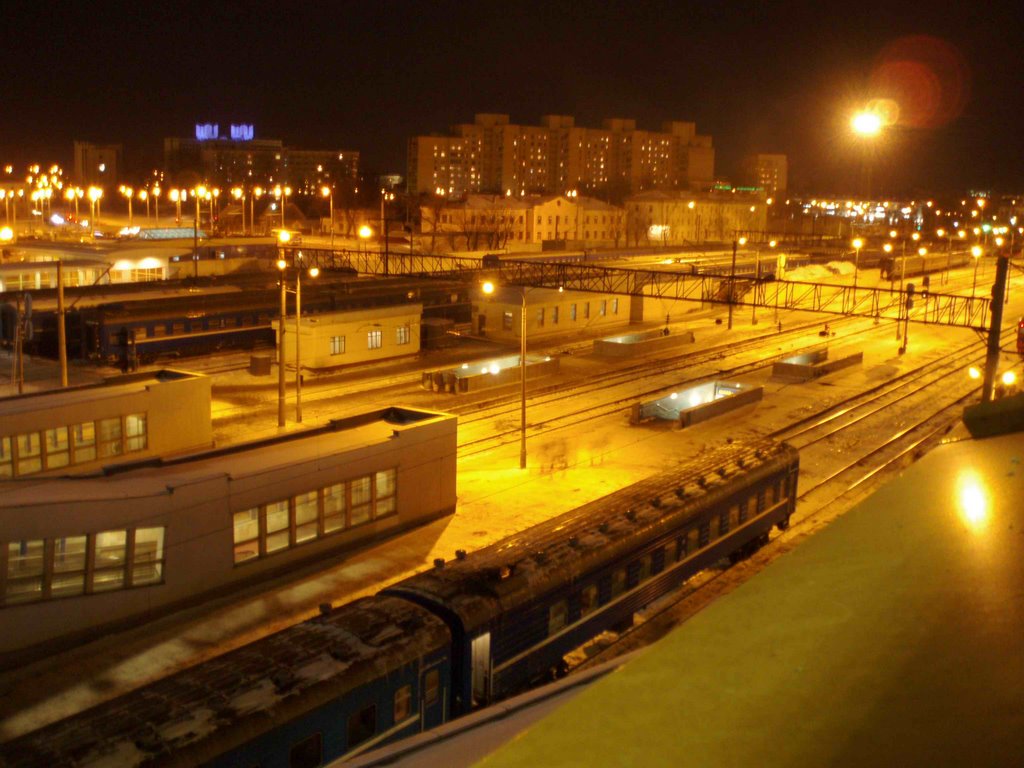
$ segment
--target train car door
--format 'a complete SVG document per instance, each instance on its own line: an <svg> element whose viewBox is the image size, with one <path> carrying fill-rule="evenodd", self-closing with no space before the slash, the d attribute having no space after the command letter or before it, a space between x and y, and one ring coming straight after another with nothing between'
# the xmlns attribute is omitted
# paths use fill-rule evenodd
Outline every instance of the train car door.
<svg viewBox="0 0 1024 768"><path fill-rule="evenodd" d="M445 706L447 691L442 688L441 665L439 663L429 668L421 671L420 686L420 697L421 731L435 727L445 722L446 717Z"/></svg>
<svg viewBox="0 0 1024 768"><path fill-rule="evenodd" d="M490 633L486 632L473 639L471 645L471 673L473 705L488 703L490 696L491 670Z"/></svg>

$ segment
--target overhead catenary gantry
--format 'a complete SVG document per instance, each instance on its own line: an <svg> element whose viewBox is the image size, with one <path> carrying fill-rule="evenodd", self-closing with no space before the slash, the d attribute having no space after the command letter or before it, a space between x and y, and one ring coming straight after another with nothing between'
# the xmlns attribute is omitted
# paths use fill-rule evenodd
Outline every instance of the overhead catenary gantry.
<svg viewBox="0 0 1024 768"><path fill-rule="evenodd" d="M479 257L399 253L360 252L348 250L285 248L288 260L298 257L311 266L352 268L362 274L480 280L485 276L504 285L526 286L727 305L813 312L969 328L984 332L988 328L991 299L987 296L969 296L918 290L911 294L899 289L803 282L713 274L631 268L584 263L568 263L527 259L503 258L485 267Z"/></svg>

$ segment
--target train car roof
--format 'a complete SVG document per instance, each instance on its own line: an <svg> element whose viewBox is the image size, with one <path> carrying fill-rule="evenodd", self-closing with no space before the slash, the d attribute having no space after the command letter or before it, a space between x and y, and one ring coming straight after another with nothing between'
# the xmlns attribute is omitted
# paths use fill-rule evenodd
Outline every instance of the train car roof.
<svg viewBox="0 0 1024 768"><path fill-rule="evenodd" d="M379 597L361 599L323 615L296 625L23 736L3 745L3 765L22 768L59 768L66 766L105 764L123 766L151 765L186 766L198 765L247 742L276 727L449 644L450 635L445 623L427 610L399 598Z"/></svg>
<svg viewBox="0 0 1024 768"><path fill-rule="evenodd" d="M592 569L602 562L613 561L635 549L639 541L653 540L731 493L732 478L745 474L751 482L798 461L796 449L768 440L738 442L703 453L675 469L657 475L530 528L497 543L400 582L385 590L444 607L457 615L467 630L484 625L496 616Z"/></svg>
<svg viewBox="0 0 1024 768"><path fill-rule="evenodd" d="M1024 433L941 445L861 503L584 692L486 758L487 767L602 765L612 753L622 765L781 766L1003 766L1020 763L1024 750L1024 665L1021 661L1021 638L1024 633Z"/></svg>

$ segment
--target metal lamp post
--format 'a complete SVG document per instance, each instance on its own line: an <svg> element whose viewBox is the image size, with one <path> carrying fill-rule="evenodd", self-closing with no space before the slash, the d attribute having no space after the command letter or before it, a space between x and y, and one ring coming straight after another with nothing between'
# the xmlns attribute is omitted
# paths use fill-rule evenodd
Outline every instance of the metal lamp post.
<svg viewBox="0 0 1024 768"><path fill-rule="evenodd" d="M526 395L527 391L526 378L526 334L527 290L526 286L521 286L520 346L520 357L519 362L521 383L520 392L521 396L520 411L520 469L525 469L527 460L526 441ZM486 295L492 295L495 291L495 285L489 281L483 284L482 289Z"/></svg>
<svg viewBox="0 0 1024 768"><path fill-rule="evenodd" d="M328 199L328 210L330 225L331 247L333 250L335 238L333 198L333 188L324 185L321 189L321 195Z"/></svg>
<svg viewBox="0 0 1024 768"><path fill-rule="evenodd" d="M291 240L291 234L283 229L278 235L281 255L276 264L281 273L280 286L280 306L278 352L278 426L282 427L286 425L285 406L286 393L285 356L286 316L287 276L287 262L284 257L283 246ZM302 414L301 396L302 382L301 353L301 280L302 268L296 263L296 286L293 292L296 298L295 307L295 382L296 404L296 422L301 423L303 419ZM319 274L318 267L311 267L308 272L311 278L316 278Z"/></svg>
<svg viewBox="0 0 1024 768"><path fill-rule="evenodd" d="M975 261L975 266L972 287L972 298L975 298L978 268L980 261L980 257L982 256L983 250L980 246L974 245L971 250L972 256Z"/></svg>

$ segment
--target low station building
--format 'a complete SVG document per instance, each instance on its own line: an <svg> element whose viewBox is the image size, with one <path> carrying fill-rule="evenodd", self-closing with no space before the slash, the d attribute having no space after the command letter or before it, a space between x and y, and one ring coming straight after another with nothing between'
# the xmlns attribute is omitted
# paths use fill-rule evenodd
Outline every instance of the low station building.
<svg viewBox="0 0 1024 768"><path fill-rule="evenodd" d="M336 312L326 312L301 317L300 326L300 363L303 368L319 369L377 361L417 354L421 347L421 321L424 305L418 303ZM284 360L288 366L295 366L295 322L293 317L285 320ZM280 320L276 319L271 322L280 347Z"/></svg>
<svg viewBox="0 0 1024 768"><path fill-rule="evenodd" d="M85 472L107 465L154 456L168 456L211 447L213 443L211 420L211 381L207 376L172 370L161 370L114 377L98 383L0 398L0 480Z"/></svg>
<svg viewBox="0 0 1024 768"><path fill-rule="evenodd" d="M528 340L568 332L627 325L632 321L641 321L643 316L633 317L632 308L643 304L618 295L571 292L548 289L527 289L526 334ZM476 307L476 329L480 336L506 341L519 340L522 326L523 301L521 290L514 288L500 288Z"/></svg>
<svg viewBox="0 0 1024 768"><path fill-rule="evenodd" d="M5 522L0 543L0 622L6 629L0 636L0 666L134 622L160 615L372 540L383 538L453 512L456 504L456 417L431 411L390 406L294 433L171 459L151 459L78 476L51 477L0 483L0 514Z"/></svg>

